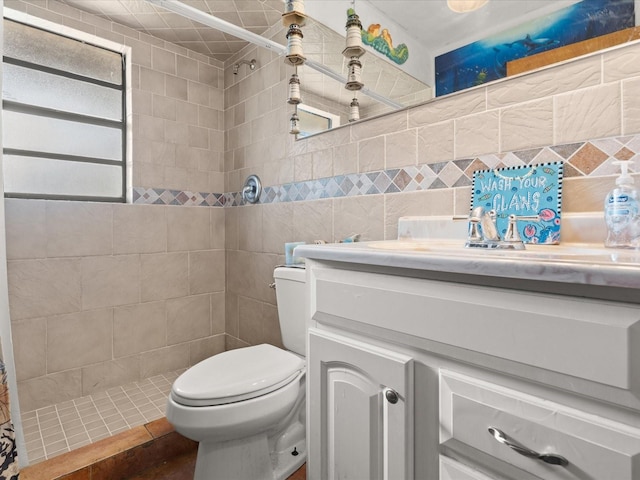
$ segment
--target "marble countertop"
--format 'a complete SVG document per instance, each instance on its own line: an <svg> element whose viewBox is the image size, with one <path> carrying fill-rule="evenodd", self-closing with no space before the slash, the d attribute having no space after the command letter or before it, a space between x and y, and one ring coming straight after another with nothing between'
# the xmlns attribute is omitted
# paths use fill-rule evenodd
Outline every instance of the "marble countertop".
<svg viewBox="0 0 640 480"><path fill-rule="evenodd" d="M465 249L462 242L435 240L393 240L385 241L342 244L306 245L297 247L296 255L310 259L447 273L507 278L534 281L546 281L576 284L640 289L640 250L608 249L595 244L536 245L522 251Z"/></svg>
<svg viewBox="0 0 640 480"><path fill-rule="evenodd" d="M320 245L301 245L295 250L296 255L310 259L461 275L548 282L632 289L637 290L640 297L640 250L605 248L603 243L606 233L602 212L563 214L561 243L557 245L526 245L526 250L492 250L464 248L467 230L467 221L455 221L450 217L400 217L398 224L398 240L375 241L351 243L336 243Z"/></svg>
<svg viewBox="0 0 640 480"><path fill-rule="evenodd" d="M302 245L296 248L295 255L309 259L357 265L359 269L373 269L390 273L482 285L566 294L585 297L640 303L640 250L604 248L602 240L606 235L602 213L563 215L562 240L559 245L527 245L525 250L489 250L464 247L467 227L465 222L455 222L449 217L401 217L398 224L398 240L394 240L316 245Z"/></svg>

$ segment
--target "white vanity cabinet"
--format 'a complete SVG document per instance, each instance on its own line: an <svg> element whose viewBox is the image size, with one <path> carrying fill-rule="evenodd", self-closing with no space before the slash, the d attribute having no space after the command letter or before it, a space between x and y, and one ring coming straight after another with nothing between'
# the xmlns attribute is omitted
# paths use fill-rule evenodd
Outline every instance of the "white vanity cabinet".
<svg viewBox="0 0 640 480"><path fill-rule="evenodd" d="M413 424L412 385L413 371L411 358L391 351L327 332L310 330L309 353L315 359L309 366L309 376L315 380L310 387L311 414L309 420L317 435L312 445L314 451L313 456L321 461L313 464L313 478L382 480L396 478L411 478L413 465L412 456L412 428Z"/></svg>
<svg viewBox="0 0 640 480"><path fill-rule="evenodd" d="M436 278L411 269L307 259L307 283L309 291L308 408L308 479L313 480L338 479L499 480L640 480L640 305L486 286Z"/></svg>

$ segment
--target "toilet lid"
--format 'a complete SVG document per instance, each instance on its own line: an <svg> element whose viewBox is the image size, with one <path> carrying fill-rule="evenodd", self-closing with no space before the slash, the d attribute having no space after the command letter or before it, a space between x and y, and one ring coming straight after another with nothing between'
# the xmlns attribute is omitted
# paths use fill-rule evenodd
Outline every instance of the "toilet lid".
<svg viewBox="0 0 640 480"><path fill-rule="evenodd" d="M231 403L257 397L275 390L295 379L304 369L305 363L303 359L292 353L268 344L264 344L224 352L209 358L193 366L177 378L172 387L171 396L179 404L190 406L210 406Z"/></svg>

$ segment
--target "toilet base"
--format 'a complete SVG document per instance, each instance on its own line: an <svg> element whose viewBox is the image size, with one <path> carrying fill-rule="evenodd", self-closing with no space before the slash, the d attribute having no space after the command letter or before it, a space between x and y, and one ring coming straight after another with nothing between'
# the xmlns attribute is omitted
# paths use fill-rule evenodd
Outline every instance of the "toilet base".
<svg viewBox="0 0 640 480"><path fill-rule="evenodd" d="M274 479L279 480L285 480L297 470L305 463L307 458L306 446L306 442L303 438L298 444L294 445L297 455L291 454L294 450L278 453L272 453L271 457L274 468Z"/></svg>
<svg viewBox="0 0 640 480"><path fill-rule="evenodd" d="M284 480L304 464L306 460L306 446L304 438L291 446L291 450L270 453L268 436L264 433L255 436L223 442L200 442L197 456L194 480L220 480L241 479L264 480ZM294 448L298 455L292 455Z"/></svg>

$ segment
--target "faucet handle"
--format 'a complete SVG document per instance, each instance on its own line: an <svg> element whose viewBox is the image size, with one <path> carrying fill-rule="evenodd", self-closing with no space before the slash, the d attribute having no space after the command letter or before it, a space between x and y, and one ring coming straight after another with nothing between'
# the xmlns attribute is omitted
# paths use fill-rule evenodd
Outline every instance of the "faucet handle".
<svg viewBox="0 0 640 480"><path fill-rule="evenodd" d="M467 245L471 243L479 243L483 241L483 238L480 229L479 230L480 219L476 217L471 216L467 218L469 222L468 232Z"/></svg>
<svg viewBox="0 0 640 480"><path fill-rule="evenodd" d="M518 216L514 214L510 214L508 218L508 226L503 241L513 243L523 243L517 228L517 221L537 221L541 218L537 215L531 216Z"/></svg>
<svg viewBox="0 0 640 480"><path fill-rule="evenodd" d="M485 242L496 242L500 241L500 236L496 224L497 214L496 210L492 209L487 212L482 206L474 208L470 217L470 222L479 222L481 227L481 233L482 237Z"/></svg>
<svg viewBox="0 0 640 480"><path fill-rule="evenodd" d="M467 245L470 243L477 243L482 241L482 236L478 227L479 220L475 219L472 215L453 215L452 218L453 221L469 221L468 232Z"/></svg>

